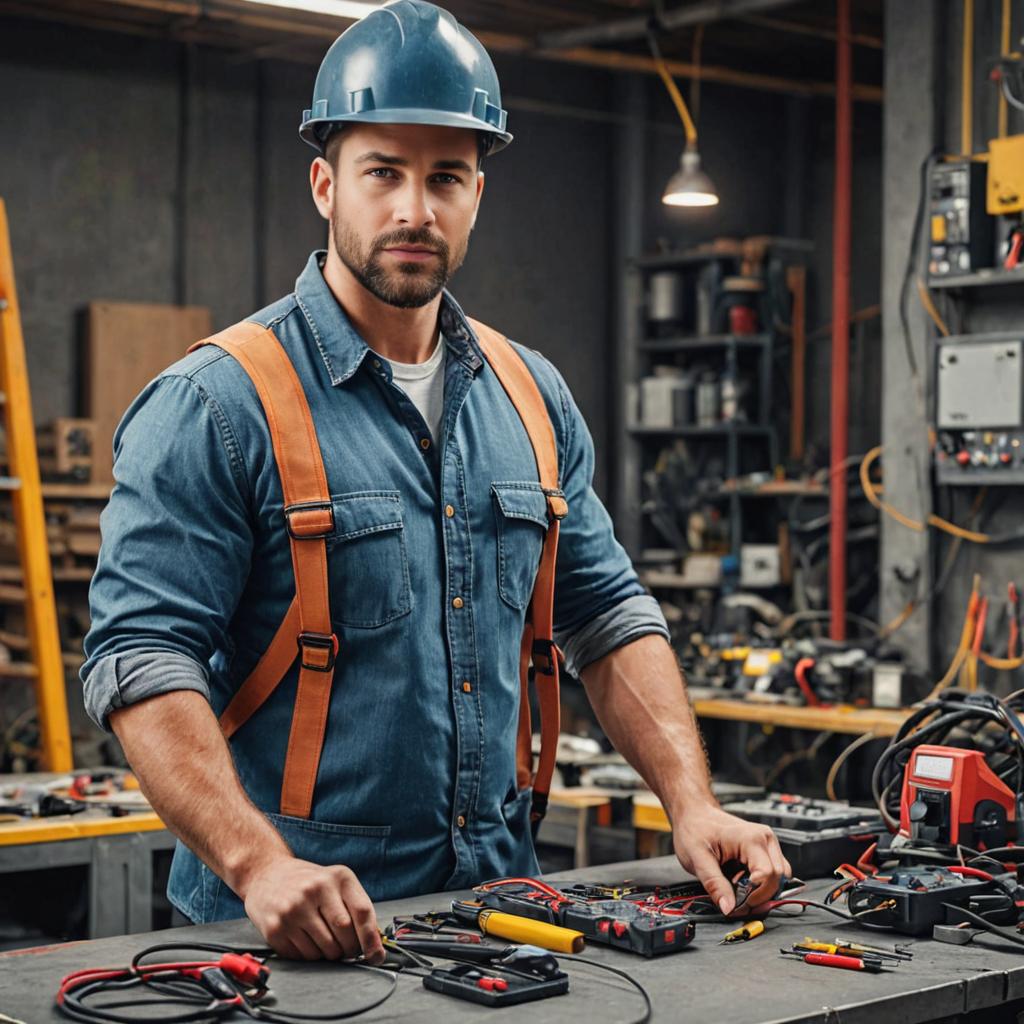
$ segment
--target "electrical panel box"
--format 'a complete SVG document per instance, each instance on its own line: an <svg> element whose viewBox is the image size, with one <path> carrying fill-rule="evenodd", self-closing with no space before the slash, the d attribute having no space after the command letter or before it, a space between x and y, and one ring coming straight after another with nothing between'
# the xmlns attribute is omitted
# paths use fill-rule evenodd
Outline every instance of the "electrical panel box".
<svg viewBox="0 0 1024 1024"><path fill-rule="evenodd" d="M1004 215L1024 211L1024 134L990 140L989 155L987 197L987 213L994 215Z"/></svg>
<svg viewBox="0 0 1024 1024"><path fill-rule="evenodd" d="M778 544L743 544L741 548L740 585L745 588L767 588L779 586L782 581L781 552Z"/></svg>
<svg viewBox="0 0 1024 1024"><path fill-rule="evenodd" d="M930 279L970 273L981 268L992 266L994 258L993 222L986 213L986 164L962 159L962 161L936 163L931 169L927 186L927 202L929 249L928 274Z"/></svg>
<svg viewBox="0 0 1024 1024"><path fill-rule="evenodd" d="M993 334L947 338L937 345L936 425L939 431L935 459L937 481L941 484L1024 484L1024 334Z"/></svg>

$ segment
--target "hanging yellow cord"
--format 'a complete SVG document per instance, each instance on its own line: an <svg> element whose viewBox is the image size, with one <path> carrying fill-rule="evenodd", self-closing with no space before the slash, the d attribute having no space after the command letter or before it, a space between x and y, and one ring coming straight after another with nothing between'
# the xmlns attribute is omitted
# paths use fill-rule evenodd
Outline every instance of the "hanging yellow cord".
<svg viewBox="0 0 1024 1024"><path fill-rule="evenodd" d="M675 82L664 61L659 54L652 54L656 68L672 99L683 123L688 145L695 145L697 141L697 131L685 102Z"/></svg>
<svg viewBox="0 0 1024 1024"><path fill-rule="evenodd" d="M918 292L922 305L931 318L942 335L948 337L950 333L949 329L934 303L930 293L921 278L917 276L916 283Z"/></svg>
<svg viewBox="0 0 1024 1024"><path fill-rule="evenodd" d="M929 514L925 522L912 519L879 498L877 489L872 482L869 474L870 468L883 452L883 446L877 446L866 454L860 465L860 480L865 496L872 505L909 529L919 532L925 532L927 526L931 526L967 541L979 544L988 544L991 539L989 535L966 529L932 513Z"/></svg>
<svg viewBox="0 0 1024 1024"><path fill-rule="evenodd" d="M976 617L979 601L980 575L975 574L973 584L963 625L960 640L953 658L946 672L925 699L927 701L934 699L939 693L949 685L961 670L969 654L976 623Z"/></svg>
<svg viewBox="0 0 1024 1024"><path fill-rule="evenodd" d="M1002 0L1001 36L1000 55L1005 56L1010 52L1011 21L1011 0ZM998 138L1005 138L1008 130L1008 107L1005 95L1000 88L998 106Z"/></svg>
<svg viewBox="0 0 1024 1024"><path fill-rule="evenodd" d="M971 155L973 148L973 69L974 19L974 0L964 0L963 15L961 106L961 154L967 158Z"/></svg>

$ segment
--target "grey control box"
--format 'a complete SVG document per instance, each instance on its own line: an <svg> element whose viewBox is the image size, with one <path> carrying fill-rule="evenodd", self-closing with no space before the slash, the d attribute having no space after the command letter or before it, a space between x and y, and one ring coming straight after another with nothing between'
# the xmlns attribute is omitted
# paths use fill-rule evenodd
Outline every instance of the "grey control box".
<svg viewBox="0 0 1024 1024"><path fill-rule="evenodd" d="M935 458L937 480L941 484L1024 484L1024 337L1023 333L948 337L937 345L935 422L939 432Z"/></svg>

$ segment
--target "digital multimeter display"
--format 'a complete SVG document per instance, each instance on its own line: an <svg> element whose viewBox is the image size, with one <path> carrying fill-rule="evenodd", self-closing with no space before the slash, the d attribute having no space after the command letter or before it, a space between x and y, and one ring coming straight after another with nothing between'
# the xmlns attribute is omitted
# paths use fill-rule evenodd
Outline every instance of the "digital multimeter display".
<svg viewBox="0 0 1024 1024"><path fill-rule="evenodd" d="M954 762L952 758L932 755L918 754L915 759L914 774L918 777L942 781L951 781L953 774Z"/></svg>

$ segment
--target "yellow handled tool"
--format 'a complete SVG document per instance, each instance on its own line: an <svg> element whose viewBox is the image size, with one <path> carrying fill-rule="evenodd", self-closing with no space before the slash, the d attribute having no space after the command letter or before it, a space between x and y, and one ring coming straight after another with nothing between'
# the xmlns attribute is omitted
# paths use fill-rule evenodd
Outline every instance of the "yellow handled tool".
<svg viewBox="0 0 1024 1024"><path fill-rule="evenodd" d="M581 932L524 917L517 916L491 909L480 909L476 923L482 933L503 938L512 942L535 945L554 952L569 954L582 952L584 945L584 936Z"/></svg>
<svg viewBox="0 0 1024 1024"><path fill-rule="evenodd" d="M842 947L838 944L834 943L827 943L813 940L808 938L793 947L802 951L815 952L821 952L829 954L838 954L846 951L846 947Z"/></svg>
<svg viewBox="0 0 1024 1024"><path fill-rule="evenodd" d="M728 944L750 940L761 934L766 930L763 921L759 920L753 920L745 923L740 927L730 932L723 938L719 944Z"/></svg>

